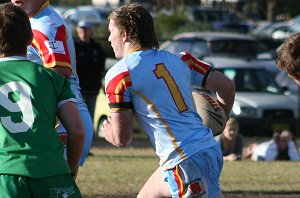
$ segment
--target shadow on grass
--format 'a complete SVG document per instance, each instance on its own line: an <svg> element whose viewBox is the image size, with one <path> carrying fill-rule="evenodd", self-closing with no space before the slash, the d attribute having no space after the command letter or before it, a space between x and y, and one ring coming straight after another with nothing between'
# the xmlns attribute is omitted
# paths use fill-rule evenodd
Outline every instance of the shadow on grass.
<svg viewBox="0 0 300 198"><path fill-rule="evenodd" d="M140 137L138 138L133 138L133 139L129 147L128 148L132 147L133 148L151 148L151 145L149 141L145 138ZM103 138L95 138L93 141L93 147L105 148L109 148L109 147L113 148L117 148L116 147L112 145Z"/></svg>

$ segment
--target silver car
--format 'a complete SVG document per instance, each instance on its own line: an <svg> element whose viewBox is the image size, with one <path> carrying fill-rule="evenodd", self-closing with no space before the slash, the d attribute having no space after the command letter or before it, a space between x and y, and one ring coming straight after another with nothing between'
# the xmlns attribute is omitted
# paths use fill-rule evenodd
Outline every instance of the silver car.
<svg viewBox="0 0 300 198"><path fill-rule="evenodd" d="M285 129L296 130L297 106L297 101L288 95L284 94L284 90L279 86L270 73L260 66L255 62L244 61L239 59L225 58L217 58L207 57L203 60L214 66L216 69L224 74L236 84L236 95L231 115L238 119L241 127L240 132L245 135L257 135L270 136L275 131L279 131Z"/></svg>
<svg viewBox="0 0 300 198"><path fill-rule="evenodd" d="M187 51L197 58L202 59L205 57L226 57L242 59L246 62L251 62L256 61L256 64L260 65L265 68L266 68L274 77L279 70L276 65L275 60L275 52L271 51L265 44L259 41L253 37L249 35L236 33L216 32L189 32L175 35L172 39L165 42L161 44L161 48L175 54L178 54L183 51Z"/></svg>

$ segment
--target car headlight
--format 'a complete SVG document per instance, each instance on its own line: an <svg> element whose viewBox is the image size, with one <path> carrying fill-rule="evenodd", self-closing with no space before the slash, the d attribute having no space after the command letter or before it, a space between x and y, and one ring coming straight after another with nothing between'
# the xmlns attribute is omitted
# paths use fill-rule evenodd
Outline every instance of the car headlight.
<svg viewBox="0 0 300 198"><path fill-rule="evenodd" d="M247 107L234 106L232 110L233 114L238 117L256 117L257 112L255 108Z"/></svg>

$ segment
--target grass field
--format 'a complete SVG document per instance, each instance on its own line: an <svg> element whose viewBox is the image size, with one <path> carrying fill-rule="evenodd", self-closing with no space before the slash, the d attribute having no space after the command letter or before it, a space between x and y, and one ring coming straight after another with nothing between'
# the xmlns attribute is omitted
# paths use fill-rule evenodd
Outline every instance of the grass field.
<svg viewBox="0 0 300 198"><path fill-rule="evenodd" d="M96 139L92 148L93 156L89 157L85 165L81 168L77 179L77 183L82 193L83 197L88 198L135 198L139 190L147 179L158 166L158 159L149 144L145 139L134 139L131 147L121 149L110 145L103 140ZM236 162L225 162L221 178L221 183L224 195L229 198L237 198L263 197L286 198L300 198L300 162L255 162L247 160ZM245 142L251 142L250 139Z"/></svg>

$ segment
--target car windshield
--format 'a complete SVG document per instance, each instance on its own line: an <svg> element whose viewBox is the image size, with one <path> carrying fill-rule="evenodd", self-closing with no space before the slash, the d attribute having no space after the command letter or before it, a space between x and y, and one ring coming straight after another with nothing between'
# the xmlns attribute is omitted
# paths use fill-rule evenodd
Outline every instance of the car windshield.
<svg viewBox="0 0 300 198"><path fill-rule="evenodd" d="M163 48L171 53L178 54L183 51L186 51L190 53L194 56L198 58L202 58L205 56L215 56L215 55L219 56L234 57L255 59L264 60L272 60L273 56L271 52L263 45L257 42L249 40L228 40L230 39L222 40L216 40L208 42L204 40L192 38L182 38L171 42Z"/></svg>
<svg viewBox="0 0 300 198"><path fill-rule="evenodd" d="M184 38L186 39L181 39L174 41L173 41L163 49L175 54L179 54L181 52L188 52L192 54L196 57L201 57L205 56L209 54L209 49L207 44L206 41L202 40L197 40L190 38Z"/></svg>
<svg viewBox="0 0 300 198"><path fill-rule="evenodd" d="M263 69L242 69L230 68L227 68L223 69L217 69L221 72L235 83L237 93L238 92L259 92L278 93L282 93L282 90L273 78Z"/></svg>
<svg viewBox="0 0 300 198"><path fill-rule="evenodd" d="M268 51L269 50L262 45L261 45L257 42L253 41L237 40L217 40L215 41L211 41L209 45L211 46L211 55L216 55L233 56L249 58L258 59L272 59L272 54Z"/></svg>

